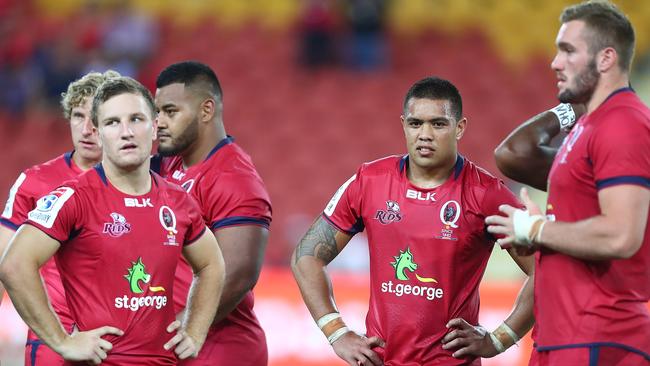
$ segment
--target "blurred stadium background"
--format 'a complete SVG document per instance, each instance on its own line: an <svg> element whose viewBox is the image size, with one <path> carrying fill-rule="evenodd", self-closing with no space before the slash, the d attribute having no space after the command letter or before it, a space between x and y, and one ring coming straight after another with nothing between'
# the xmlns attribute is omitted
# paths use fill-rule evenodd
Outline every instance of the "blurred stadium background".
<svg viewBox="0 0 650 366"><path fill-rule="evenodd" d="M469 129L461 143L462 154L498 175L491 151L519 122L556 104L554 76L550 69L559 13L571 1L505 0L184 0L0 0L0 145L4 150L0 175L0 193L3 197L21 170L70 150L69 131L57 102L69 82L92 70L101 71L110 68L134 77L152 89L159 70L173 62L194 58L213 66L223 84L226 130L250 153L271 194L274 210L271 235L262 276L256 290L256 310L267 332L271 365L341 365L305 309L287 266L292 248L340 184L363 162L405 151L399 119L403 95L414 81L435 74L455 82L463 96ZM361 331L368 300L367 249L362 235L349 245L332 268L339 307L349 324ZM509 311L523 277L501 250L495 250L482 287L481 322L489 328L496 326ZM650 99L650 2L643 0L614 1L630 16L638 35L632 85L647 103ZM25 328L6 297L0 309L0 359L5 366L22 364ZM485 365L525 365L531 348L529 338L502 355L485 361Z"/></svg>

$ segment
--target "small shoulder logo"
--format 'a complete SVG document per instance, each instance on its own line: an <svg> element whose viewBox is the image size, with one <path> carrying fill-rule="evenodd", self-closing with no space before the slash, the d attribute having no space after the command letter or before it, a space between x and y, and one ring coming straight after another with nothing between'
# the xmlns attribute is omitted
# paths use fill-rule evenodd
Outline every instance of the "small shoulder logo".
<svg viewBox="0 0 650 366"><path fill-rule="evenodd" d="M400 205L395 201L388 200L386 203L386 210L377 210L376 214L374 218L384 225L387 225L393 222L398 222L402 220L403 215L400 211Z"/></svg>
<svg viewBox="0 0 650 366"><path fill-rule="evenodd" d="M176 240L176 234L178 233L176 229L176 218L174 213L170 207L166 206L162 206L159 211L159 219L162 226L167 232L167 241L162 244L166 245L177 246L179 245Z"/></svg>
<svg viewBox="0 0 650 366"><path fill-rule="evenodd" d="M195 179L190 179L181 184L181 186L185 191L189 193L193 186L195 182Z"/></svg>
<svg viewBox="0 0 650 366"><path fill-rule="evenodd" d="M119 237L131 231L131 224L127 222L125 217L118 213L113 212L110 215L113 222L111 223L104 223L103 233L108 234L113 237Z"/></svg>

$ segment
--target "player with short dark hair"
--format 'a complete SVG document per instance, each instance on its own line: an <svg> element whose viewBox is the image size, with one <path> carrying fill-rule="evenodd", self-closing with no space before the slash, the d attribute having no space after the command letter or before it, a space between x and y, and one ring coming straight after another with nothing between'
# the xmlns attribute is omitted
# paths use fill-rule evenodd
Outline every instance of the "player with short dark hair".
<svg viewBox="0 0 650 366"><path fill-rule="evenodd" d="M178 359L197 356L215 313L223 281L223 261L215 237L207 232L197 203L179 187L171 184L150 170L150 154L156 135L155 111L151 94L132 78L120 77L105 81L99 88L93 101L92 119L97 127L98 140L102 147L102 163L60 186L38 200L27 221L16 233L0 264L0 276L19 314L41 340L68 361L83 361L107 365L175 365ZM62 325L48 305L47 297L37 270L55 254L75 330L70 334ZM181 327L175 317L173 302L175 269L182 252L197 277L189 301L189 310ZM180 328L173 337L168 334Z"/></svg>
<svg viewBox="0 0 650 366"><path fill-rule="evenodd" d="M211 228L221 247L226 265L225 285L215 320L202 351L196 359L184 361L183 365L213 365L265 366L268 362L267 346L264 332L253 310L254 300L252 290L257 281L263 261L271 218L271 206L269 196L249 156L226 133L223 121L223 92L214 71L207 65L193 61L185 61L167 66L157 78L155 100L158 111L158 153L165 158L159 160L161 172L169 181L181 185L198 201L206 224ZM189 267L181 262L177 271L176 288L176 305L179 312L185 307L185 300L191 278Z"/></svg>
<svg viewBox="0 0 650 366"><path fill-rule="evenodd" d="M568 7L561 15L561 25L556 41L558 51L551 65L558 78L558 98L562 103L584 104L586 112L571 128L575 116L570 105L561 105L521 126L496 149L498 162L526 182L548 180L548 199L545 218L538 208L523 195L528 209L524 211L507 206L500 208L505 216L493 216L486 219L491 233L507 235L498 242L527 251L537 251L535 298L536 331L533 335L536 347L531 362L543 365L647 365L650 361L650 315L646 306L650 298L650 151L650 111L630 87L629 75L634 46L634 31L627 17L611 3L591 1ZM561 125L572 130L556 152L540 142L540 137L557 135ZM547 166L551 157L555 157L549 170L532 171L525 166ZM514 156L531 158L517 161Z"/></svg>
<svg viewBox="0 0 650 366"><path fill-rule="evenodd" d="M308 309L339 357L351 365L444 365L481 364L476 356L491 357L511 346L532 327L532 278L527 279L512 314L492 333L477 325L479 308L479 285L494 245L494 239L485 230L484 217L495 214L499 205L505 203L517 205L517 200L503 183L459 154L457 144L465 132L467 121L463 116L460 93L451 82L437 78L426 78L415 83L407 93L401 118L408 154L401 156L391 156L362 165L355 174L341 186L297 246L292 257L292 269ZM337 310L326 268L356 233L367 232L370 255L370 305L366 320L366 338L348 329ZM520 257L510 249L510 255L526 274L533 276L533 257Z"/></svg>
<svg viewBox="0 0 650 366"><path fill-rule="evenodd" d="M17 229L26 220L28 212L34 208L38 199L62 183L79 175L101 161L101 148L97 142L90 116L92 99L98 87L106 80L121 76L117 72L110 70L103 73L91 72L70 84L66 92L62 93L61 104L64 116L69 122L73 145L73 150L47 162L32 167L22 172L10 190L0 223L0 253L2 252ZM40 269L51 305L66 331L71 331L73 322L71 318L65 298L65 293L54 260L50 260ZM62 365L64 360L40 341L34 332L28 331L25 353L25 366L44 365L53 366ZM0 302L2 298L0 290Z"/></svg>

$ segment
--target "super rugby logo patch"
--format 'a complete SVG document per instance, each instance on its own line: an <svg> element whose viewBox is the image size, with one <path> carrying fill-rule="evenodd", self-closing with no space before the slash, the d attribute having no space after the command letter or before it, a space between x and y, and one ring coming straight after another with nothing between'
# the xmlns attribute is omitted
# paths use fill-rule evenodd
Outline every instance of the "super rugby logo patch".
<svg viewBox="0 0 650 366"><path fill-rule="evenodd" d="M52 228L53 224L65 202L74 194L74 189L67 187L60 187L53 191L47 195L42 197L37 201L36 206L28 215L28 219L47 228Z"/></svg>

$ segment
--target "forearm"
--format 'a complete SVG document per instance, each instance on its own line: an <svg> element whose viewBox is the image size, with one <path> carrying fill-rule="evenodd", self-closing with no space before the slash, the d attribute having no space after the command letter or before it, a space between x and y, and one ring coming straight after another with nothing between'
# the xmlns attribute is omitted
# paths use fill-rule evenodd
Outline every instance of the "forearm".
<svg viewBox="0 0 650 366"><path fill-rule="evenodd" d="M326 314L337 312L337 310L333 296L332 286L324 264L321 260L311 256L305 256L296 261L292 259L292 270L307 308L315 321Z"/></svg>
<svg viewBox="0 0 650 366"><path fill-rule="evenodd" d="M1 279L4 284L14 306L18 313L26 324L37 334L40 339L57 352L67 335L58 318L49 303L46 292L37 267L28 268L27 265L16 266L12 269L3 269Z"/></svg>
<svg viewBox="0 0 650 366"><path fill-rule="evenodd" d="M206 266L196 273L193 282L188 301L188 311L186 315L185 329L187 333L194 337L202 343L215 316L223 288L224 279L223 271L215 264L211 264Z"/></svg>
<svg viewBox="0 0 650 366"><path fill-rule="evenodd" d="M630 245L626 232L605 216L601 215L573 223L561 222L545 222L538 245L584 260L600 260L629 258L634 254L640 245Z"/></svg>
<svg viewBox="0 0 650 366"><path fill-rule="evenodd" d="M531 329L535 322L533 310L534 298L534 274L525 279L525 281L516 299L514 308L504 322L521 338Z"/></svg>

